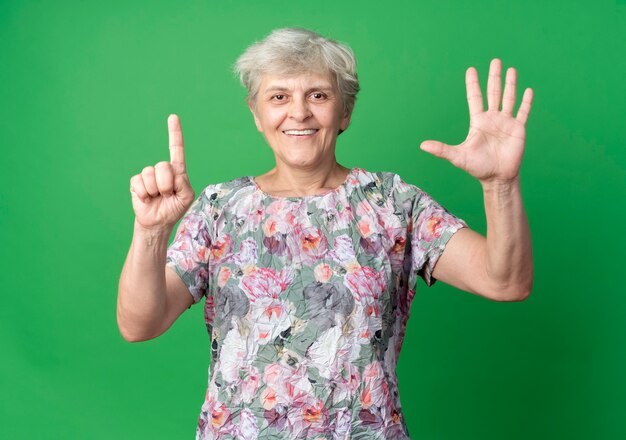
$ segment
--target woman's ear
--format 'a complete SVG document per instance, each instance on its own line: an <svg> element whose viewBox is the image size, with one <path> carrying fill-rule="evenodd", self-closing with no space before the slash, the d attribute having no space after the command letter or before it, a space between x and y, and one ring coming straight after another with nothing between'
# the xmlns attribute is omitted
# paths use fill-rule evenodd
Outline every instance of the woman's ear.
<svg viewBox="0 0 626 440"><path fill-rule="evenodd" d="M346 112L340 124L340 132L342 132L346 130L349 125L351 118L352 111L346 111Z"/></svg>
<svg viewBox="0 0 626 440"><path fill-rule="evenodd" d="M256 127L259 132L262 132L262 126L258 117L257 116L255 109L255 103L248 100L247 101L247 105L253 116Z"/></svg>

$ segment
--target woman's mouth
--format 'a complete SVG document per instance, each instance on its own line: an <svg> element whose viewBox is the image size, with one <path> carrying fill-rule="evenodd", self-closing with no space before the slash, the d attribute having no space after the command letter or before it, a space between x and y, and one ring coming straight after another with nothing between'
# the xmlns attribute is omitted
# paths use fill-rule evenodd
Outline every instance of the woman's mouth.
<svg viewBox="0 0 626 440"><path fill-rule="evenodd" d="M319 129L305 129L303 130L286 130L282 132L286 134L286 135L293 136L307 136L315 134L318 130Z"/></svg>

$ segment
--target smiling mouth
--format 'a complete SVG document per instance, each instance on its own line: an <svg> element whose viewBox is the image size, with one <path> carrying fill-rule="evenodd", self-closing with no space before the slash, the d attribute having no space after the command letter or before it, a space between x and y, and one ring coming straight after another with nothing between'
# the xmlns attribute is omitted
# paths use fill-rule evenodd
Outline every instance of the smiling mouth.
<svg viewBox="0 0 626 440"><path fill-rule="evenodd" d="M306 129L304 130L286 130L282 132L286 134L286 135L295 136L306 136L315 134L318 130L319 129Z"/></svg>

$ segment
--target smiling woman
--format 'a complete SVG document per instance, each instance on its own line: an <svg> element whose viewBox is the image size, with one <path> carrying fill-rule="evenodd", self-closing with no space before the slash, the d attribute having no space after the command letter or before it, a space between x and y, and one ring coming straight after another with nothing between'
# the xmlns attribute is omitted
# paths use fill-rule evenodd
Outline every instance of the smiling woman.
<svg viewBox="0 0 626 440"><path fill-rule="evenodd" d="M509 68L501 112L500 60L492 61L488 87L489 110L485 112L475 69L469 68L466 79L471 122L467 140L455 148L436 141L423 142L422 148L459 166L478 179L483 186L489 238L475 232L419 188L404 182L397 174L344 167L335 160L336 137L348 127L359 87L354 56L347 46L304 29L280 29L246 50L235 66L248 93L247 101L256 125L275 154L276 166L260 177L247 176L207 186L196 199L186 172L182 132L178 116L169 116L170 159L131 177L131 196L136 219L133 239L120 281L117 311L119 330L129 342L151 339L166 331L185 309L205 298L204 313L212 354L208 387L196 430L196 439L348 439L352 438L409 439L401 404L396 369L418 276L430 287L438 278L459 288L495 301L518 301L527 297L533 280L529 231L519 189L519 171L532 95L528 88L516 118L512 116L515 94L516 71ZM182 217L173 243L167 246L171 230Z"/></svg>
<svg viewBox="0 0 626 440"><path fill-rule="evenodd" d="M276 158L276 168L254 180L269 193L283 195L308 195L337 186L346 178L348 169L335 162L335 144L338 135L347 129L359 87L356 71L356 61L351 50L346 46L305 29L281 29L273 32L264 40L251 46L238 58L235 68L243 85L248 89L248 103L258 129L264 135Z"/></svg>
<svg viewBox="0 0 626 440"><path fill-rule="evenodd" d="M262 132L273 151L276 159L276 169L269 173L256 179L260 185L270 188L272 193L282 191L275 183L283 181L282 174L287 178L284 182L289 188L298 189L296 185L289 184L289 170L308 172L315 169L321 170L330 169L336 166L335 153L336 140L340 131L347 129L351 116L342 112L342 100L330 77L312 73L289 77L283 77L264 75L261 82L257 98L250 106L258 130ZM303 193L294 195L309 195L306 188L302 188Z"/></svg>

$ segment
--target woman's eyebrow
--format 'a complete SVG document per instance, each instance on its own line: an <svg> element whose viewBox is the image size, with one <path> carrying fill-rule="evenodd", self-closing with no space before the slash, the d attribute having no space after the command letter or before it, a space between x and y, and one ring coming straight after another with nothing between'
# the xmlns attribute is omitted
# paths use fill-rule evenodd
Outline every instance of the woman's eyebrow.
<svg viewBox="0 0 626 440"><path fill-rule="evenodd" d="M287 87L275 85L276 86L270 86L264 89L265 94L266 93L268 92L281 91L287 91L288 89Z"/></svg>
<svg viewBox="0 0 626 440"><path fill-rule="evenodd" d="M308 92L313 91L321 91L329 93L333 91L333 90L332 86L324 85L315 85L317 86L310 87L308 90Z"/></svg>

